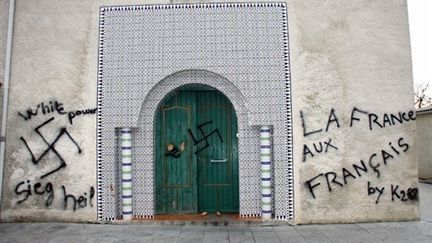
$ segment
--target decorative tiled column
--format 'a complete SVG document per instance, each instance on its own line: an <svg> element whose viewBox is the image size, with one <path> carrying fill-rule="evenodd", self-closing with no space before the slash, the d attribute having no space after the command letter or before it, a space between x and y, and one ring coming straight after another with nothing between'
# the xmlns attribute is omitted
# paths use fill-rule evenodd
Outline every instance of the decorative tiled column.
<svg viewBox="0 0 432 243"><path fill-rule="evenodd" d="M260 148L261 170L262 204L262 219L267 220L271 219L272 215L272 198L271 175L271 131L269 126L260 126Z"/></svg>
<svg viewBox="0 0 432 243"><path fill-rule="evenodd" d="M131 149L132 145L131 142L132 136L132 132L131 128L121 128L121 143L122 165L122 215L124 220L132 220L132 172Z"/></svg>

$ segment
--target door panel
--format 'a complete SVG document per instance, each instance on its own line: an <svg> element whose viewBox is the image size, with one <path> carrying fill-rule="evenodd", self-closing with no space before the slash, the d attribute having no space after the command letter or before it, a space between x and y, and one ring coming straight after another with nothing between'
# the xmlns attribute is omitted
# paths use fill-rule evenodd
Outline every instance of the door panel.
<svg viewBox="0 0 432 243"><path fill-rule="evenodd" d="M205 124L203 128L206 134L211 134L208 138L208 147L197 154L198 158L198 193L199 211L213 212L217 211L226 212L234 212L238 211L238 178L238 167L237 157L232 154L237 152L237 142L236 138L237 128L237 123L235 114L231 104L226 97L217 92L210 92L206 91L197 93L197 113L200 114L196 119L198 125Z"/></svg>
<svg viewBox="0 0 432 243"><path fill-rule="evenodd" d="M157 116L156 143L160 146L156 146L156 211L158 214L169 213L185 213L197 211L196 186L196 159L193 153L193 148L189 141L188 129L192 126L193 122L195 98L193 92L178 92L171 97L161 106Z"/></svg>
<svg viewBox="0 0 432 243"><path fill-rule="evenodd" d="M227 98L217 91L177 91L174 95L168 98L161 106L157 115L155 143L156 159L156 213L160 214L173 213L192 213L201 211L213 212L217 211L226 212L237 212L239 207L238 180L237 121L232 105Z"/></svg>

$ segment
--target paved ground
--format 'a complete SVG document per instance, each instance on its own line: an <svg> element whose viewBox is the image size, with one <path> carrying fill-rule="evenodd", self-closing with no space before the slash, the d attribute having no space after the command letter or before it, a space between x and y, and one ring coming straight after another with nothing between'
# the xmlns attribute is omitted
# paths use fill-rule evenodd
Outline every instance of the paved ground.
<svg viewBox="0 0 432 243"><path fill-rule="evenodd" d="M432 184L420 183L422 220L417 222L370 223L366 224L288 226L269 226L265 227L247 226L206 226L146 224L118 225L37 223L29 224L0 224L0 242L123 242L217 242L263 242L267 243L276 242L366 242L432 242Z"/></svg>

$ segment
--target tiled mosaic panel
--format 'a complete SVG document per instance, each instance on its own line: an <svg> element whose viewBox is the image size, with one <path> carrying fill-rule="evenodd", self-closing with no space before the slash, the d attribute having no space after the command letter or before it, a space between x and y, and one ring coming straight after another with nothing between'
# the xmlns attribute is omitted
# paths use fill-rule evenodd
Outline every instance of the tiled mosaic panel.
<svg viewBox="0 0 432 243"><path fill-rule="evenodd" d="M134 215L146 217L154 215L153 160L153 121L156 108L164 96L177 87L189 83L202 83L217 88L229 98L235 107L239 125L240 215L260 215L259 147L258 132L253 129L252 125L270 125L274 126L275 212L277 219L292 218L293 207L292 182L292 159L290 119L290 96L287 29L285 5L280 3L258 4L194 4L115 7L101 9L100 26L98 97L98 219L111 220L119 217L118 192L118 156L115 129L121 127L134 127L133 168Z"/></svg>

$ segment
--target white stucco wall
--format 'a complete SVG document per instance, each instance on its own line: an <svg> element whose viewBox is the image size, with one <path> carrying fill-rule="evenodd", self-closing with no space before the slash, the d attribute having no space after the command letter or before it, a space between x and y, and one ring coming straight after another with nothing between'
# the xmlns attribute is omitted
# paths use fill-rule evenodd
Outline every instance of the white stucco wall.
<svg viewBox="0 0 432 243"><path fill-rule="evenodd" d="M357 221L410 219L418 218L418 202L410 200L402 201L398 199L392 200L391 187L405 190L417 187L416 175L417 167L415 160L415 122L411 121L382 128L372 122L372 131L369 127L368 115L354 111L354 117L359 118L350 125L353 108L376 114L382 125L384 114L413 111L412 74L410 56L410 48L406 2L402 0L396 1L310 1L290 1L289 8L290 41L293 94L294 139L296 178L296 223L352 222ZM363 160L367 165L371 155L375 154L371 164L379 163L380 176L369 167L368 172L359 177L351 164L358 164ZM337 149L329 146L327 152L318 153L314 151L313 142L319 147L319 142L324 143L330 141ZM330 182L330 192L324 175L329 172L337 173L337 180L343 186ZM377 204L378 192L368 196L368 181L372 187L385 188ZM324 131L304 137L300 112L303 112L307 133L322 128ZM312 186L321 183L313 188L316 199L314 200L305 183L321 173L325 174L309 182ZM385 166L381 154L381 149L391 153L393 157ZM400 152L400 148L397 144L400 137L410 148L405 152ZM314 158L307 152L306 161L302 162L304 144L314 152ZM399 151L398 155L391 150L390 141ZM343 168L353 174L356 178L351 177ZM333 121L337 115L339 125ZM328 174L329 180L333 179L333 174ZM343 179L344 172L346 176L346 184ZM328 120L332 121L327 129Z"/></svg>
<svg viewBox="0 0 432 243"><path fill-rule="evenodd" d="M417 166L415 158L415 121L406 121L382 128L375 123L369 128L368 114L355 111L351 120L353 108L375 114L382 125L384 114L413 111L412 99L413 94L407 11L405 0L345 1L292 0L287 2L290 45L294 142L295 194L295 223L314 223L401 220L419 219L418 200L400 201L391 190L401 195L401 190L417 187ZM56 0L33 1L17 0L16 7L6 154L1 211L1 221L29 220L96 221L96 196L89 202L90 187L96 188L96 117L92 115L78 116L70 124L68 114L62 115L56 111L45 114L39 113L27 121L17 113L25 114L28 108L34 109L41 103L60 102L65 112L96 107L96 95L99 6L143 3L139 1L114 0L98 1L78 1ZM34 129L51 117L55 119L39 130L48 143L54 141L64 126L80 147L81 153L67 136L62 136L54 146L68 166L42 179L39 177L58 167L60 159L52 150L36 164L32 164L30 154L21 138L23 137L37 157L48 147ZM87 203L73 211L71 197L67 197L69 207L65 209L65 197L62 186L77 198L85 196ZM368 170L359 177L353 169L353 164L359 165L362 159ZM378 201L378 192L368 195L368 186L384 190ZM382 158L382 149L391 155L385 165ZM26 197L28 184L32 193L25 201L18 203ZM325 152L316 153L313 144L320 150L320 141ZM307 152L303 161L305 144L315 156ZM52 204L46 206L52 191L54 196ZM306 136L303 134L319 129L323 130ZM169 3L169 1L152 1L152 3ZM376 170L369 166L370 157ZM328 175L331 192L328 188L326 174ZM332 183L332 176L336 174L337 178ZM41 195L34 193L34 186ZM345 172L346 185L342 178ZM344 168L354 176L349 176Z"/></svg>
<svg viewBox="0 0 432 243"><path fill-rule="evenodd" d="M98 22L100 6L111 4L132 4L133 1L60 1L55 0L33 1L17 0L16 5L12 57L7 136L7 145L5 163L1 217L2 221L26 221L30 220L43 221L96 221L96 195L90 200L91 187L96 188L96 118L94 114L76 117L71 125L67 114L63 115L56 111L44 114L39 110L38 114L27 121L17 113L25 115L28 108L35 110L42 102L46 105L55 101L62 104L62 113L96 107L97 54L98 46ZM68 166L42 179L43 175L58 168L61 159L51 150L36 165L32 163L30 154L20 137L24 138L37 158L49 147L36 132L35 128L52 117L55 119L39 130L47 142L53 143L64 126L81 149L81 154L71 140L66 135L62 135L54 147ZM73 209L72 198L64 196L73 195L77 201L75 212ZM80 208L78 200L83 195ZM40 195L35 193L35 184ZM67 198L67 208L65 209L65 198ZM51 203L49 197L54 195ZM66 191L65 195L62 185ZM47 208L46 203L50 204Z"/></svg>
<svg viewBox="0 0 432 243"><path fill-rule="evenodd" d="M425 112L417 113L416 122L417 130L417 151L419 171L419 179L432 179L432 131L431 127L432 123L432 112L428 111L430 112Z"/></svg>
<svg viewBox="0 0 432 243"><path fill-rule="evenodd" d="M8 13L9 7L9 1L5 0L0 0L0 81L1 85L0 94L0 107L2 107L3 103L4 75L5 75L4 71L5 67L6 47L7 37ZM2 116L2 112L0 112L0 125L2 122L1 123Z"/></svg>

